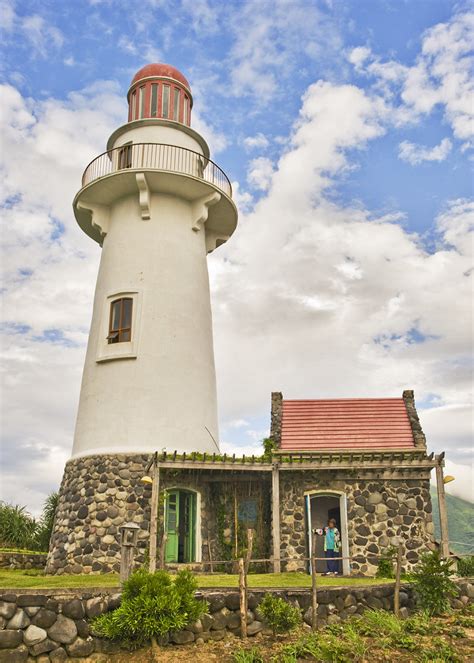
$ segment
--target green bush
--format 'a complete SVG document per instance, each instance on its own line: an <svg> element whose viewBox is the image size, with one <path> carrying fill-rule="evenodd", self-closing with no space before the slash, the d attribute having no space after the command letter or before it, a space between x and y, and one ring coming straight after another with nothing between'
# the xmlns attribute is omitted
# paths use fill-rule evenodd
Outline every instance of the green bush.
<svg viewBox="0 0 474 663"><path fill-rule="evenodd" d="M321 661L332 663L346 663L350 661L364 661L366 654L366 646L362 637L348 624L334 628L328 628L323 631L306 635L294 643L285 646L281 651L277 663L296 663L299 659Z"/></svg>
<svg viewBox="0 0 474 663"><path fill-rule="evenodd" d="M474 555L469 557L459 559L457 565L457 574L462 577L474 577Z"/></svg>
<svg viewBox="0 0 474 663"><path fill-rule="evenodd" d="M0 546L5 547L27 549L35 548L36 544L35 537L38 525L35 519L27 512L25 507L0 502Z"/></svg>
<svg viewBox="0 0 474 663"><path fill-rule="evenodd" d="M21 549L31 551L40 551L47 552L54 522L54 518L58 500L58 493L52 493L45 501L39 522L27 512L25 507L0 502L0 547L10 549Z"/></svg>
<svg viewBox="0 0 474 663"><path fill-rule="evenodd" d="M386 578L391 579L395 577L394 567L394 563L396 555L396 548L392 546L386 549L384 555L379 561L377 570L376 577L382 578Z"/></svg>
<svg viewBox="0 0 474 663"><path fill-rule="evenodd" d="M420 607L431 615L440 615L444 613L449 606L449 598L457 594L456 586L450 577L452 572L452 560L448 559L442 559L439 551L433 551L422 556L421 560L412 577L418 600Z"/></svg>
<svg viewBox="0 0 474 663"><path fill-rule="evenodd" d="M150 574L144 568L134 572L124 585L121 606L113 611L100 616L92 622L93 631L98 636L121 642L136 648L141 646L153 638L163 636L172 631L180 630L197 619L206 611L207 607L205 603L195 598L197 583L193 574L187 570L178 571L174 581L166 571L160 571Z"/></svg>
<svg viewBox="0 0 474 663"><path fill-rule="evenodd" d="M301 614L298 608L267 592L259 606L259 611L262 615L267 623L273 631L274 636L278 633L287 633L294 629L301 621Z"/></svg>
<svg viewBox="0 0 474 663"><path fill-rule="evenodd" d="M261 652L256 646L251 649L239 649L234 652L233 657L233 663L265 663Z"/></svg>

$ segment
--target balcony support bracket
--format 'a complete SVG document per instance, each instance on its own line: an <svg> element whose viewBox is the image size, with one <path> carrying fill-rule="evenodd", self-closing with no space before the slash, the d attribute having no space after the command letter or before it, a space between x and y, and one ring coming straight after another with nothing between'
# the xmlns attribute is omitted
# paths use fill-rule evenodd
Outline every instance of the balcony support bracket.
<svg viewBox="0 0 474 663"><path fill-rule="evenodd" d="M192 227L193 231L197 232L201 230L208 219L209 207L219 202L221 198L221 194L217 192L212 192L214 193L208 194L193 202L192 209L193 226Z"/></svg>
<svg viewBox="0 0 474 663"><path fill-rule="evenodd" d="M77 207L79 211L83 211L90 214L90 222L93 228L95 228L99 231L101 239L100 245L107 234L109 229L110 217L110 207L107 205L88 203L78 203Z"/></svg>
<svg viewBox="0 0 474 663"><path fill-rule="evenodd" d="M139 203L141 214L142 220L149 220L151 217L151 201L150 192L146 178L145 173L136 173L136 181L139 192Z"/></svg>

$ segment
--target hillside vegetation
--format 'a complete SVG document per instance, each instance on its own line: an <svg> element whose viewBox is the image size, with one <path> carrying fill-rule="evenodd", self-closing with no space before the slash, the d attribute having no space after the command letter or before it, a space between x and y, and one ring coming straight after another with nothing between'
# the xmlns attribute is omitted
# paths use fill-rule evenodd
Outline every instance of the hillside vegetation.
<svg viewBox="0 0 474 663"><path fill-rule="evenodd" d="M470 553L474 554L474 504L460 498L447 494L448 525L451 551L459 553ZM436 488L432 487L431 492L433 511L433 518L435 526L435 535L437 540L440 539L439 516L438 502L437 497Z"/></svg>

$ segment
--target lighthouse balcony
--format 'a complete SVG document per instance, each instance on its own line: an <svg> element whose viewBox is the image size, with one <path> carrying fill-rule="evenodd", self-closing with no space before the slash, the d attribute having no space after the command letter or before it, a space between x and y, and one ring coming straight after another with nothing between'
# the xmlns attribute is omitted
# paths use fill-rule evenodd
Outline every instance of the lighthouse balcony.
<svg viewBox="0 0 474 663"><path fill-rule="evenodd" d="M229 197L232 197L232 189L230 181L221 168L210 159L195 151L174 145L155 143L133 143L107 151L91 161L85 170L82 179L83 188L95 180L126 169L142 170L155 170L167 172L171 172L204 180L224 193Z"/></svg>
<svg viewBox="0 0 474 663"><path fill-rule="evenodd" d="M208 251L212 250L227 240L235 229L237 221L237 211L232 199L232 189L230 181L221 168L205 155L187 148L169 144L155 143L130 143L110 150L93 159L85 169L82 179L82 188L75 197L74 208L76 219L84 232L101 244L107 231L107 209L125 195L137 194L144 219L150 217L150 194L161 194L178 196L192 203L196 209L196 222L192 229L197 231L205 225Z"/></svg>

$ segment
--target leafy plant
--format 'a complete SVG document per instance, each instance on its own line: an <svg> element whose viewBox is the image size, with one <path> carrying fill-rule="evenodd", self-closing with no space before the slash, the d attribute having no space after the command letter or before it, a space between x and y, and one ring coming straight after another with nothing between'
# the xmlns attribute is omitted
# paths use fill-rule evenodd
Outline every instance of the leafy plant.
<svg viewBox="0 0 474 663"><path fill-rule="evenodd" d="M429 615L427 612L418 612L404 620L403 624L404 630L408 633L422 635L432 634L436 628Z"/></svg>
<svg viewBox="0 0 474 663"><path fill-rule="evenodd" d="M456 615L454 622L457 625L467 628L474 628L474 616L470 615L465 615L459 614L461 615Z"/></svg>
<svg viewBox="0 0 474 663"><path fill-rule="evenodd" d="M271 438L265 438L262 442L264 451L263 454L263 459L268 462L272 460L273 452L275 451L276 447L275 441Z"/></svg>
<svg viewBox="0 0 474 663"><path fill-rule="evenodd" d="M383 557L379 561L377 570L376 577L383 578L387 578L391 579L395 577L394 564L396 553L396 548L393 546L387 548Z"/></svg>
<svg viewBox="0 0 474 663"><path fill-rule="evenodd" d="M59 500L59 494L56 492L52 492L46 499L44 503L41 518L38 524L35 536L38 549L42 551L48 551L51 536L53 529L55 515Z"/></svg>
<svg viewBox="0 0 474 663"><path fill-rule="evenodd" d="M267 592L259 606L259 611L263 616L265 620L272 630L274 635L278 633L287 633L294 629L301 621L301 614L299 609L284 600Z"/></svg>
<svg viewBox="0 0 474 663"><path fill-rule="evenodd" d="M457 574L462 577L474 577L474 555L471 556L464 558L460 558L457 563Z"/></svg>
<svg viewBox="0 0 474 663"><path fill-rule="evenodd" d="M151 574L142 568L133 573L124 585L121 604L116 610L102 615L94 620L92 626L95 634L108 639L122 642L136 648L153 638L165 635L171 631L183 629L186 625L196 620L205 612L207 607L205 603L195 598L197 583L193 574L188 570L179 571L174 582L168 572L160 571Z"/></svg>
<svg viewBox="0 0 474 663"><path fill-rule="evenodd" d="M25 507L0 502L0 544L2 547L23 548L23 549L36 547L35 536L38 526L36 520L27 512Z"/></svg>
<svg viewBox="0 0 474 663"><path fill-rule="evenodd" d="M441 558L439 551L433 551L422 556L419 564L412 577L419 603L422 609L427 611L431 615L439 615L444 613L449 606L449 598L457 594L456 587L450 576L451 576L453 560Z"/></svg>
<svg viewBox="0 0 474 663"><path fill-rule="evenodd" d="M424 645L420 653L415 660L420 663L460 663L462 659L460 657L453 646L441 638L437 637L432 639L429 646Z"/></svg>
<svg viewBox="0 0 474 663"><path fill-rule="evenodd" d="M361 617L356 617L353 621L353 628L361 635L372 637L379 637L384 636L392 637L397 636L402 633L402 621L393 614L382 610L368 610Z"/></svg>
<svg viewBox="0 0 474 663"><path fill-rule="evenodd" d="M346 663L350 661L363 661L366 654L366 647L363 638L348 624L338 629L328 628L318 634L312 633L304 636L294 643L285 646L281 651L281 658L278 658L278 662L291 663L300 659L322 661L333 663Z"/></svg>
<svg viewBox="0 0 474 663"><path fill-rule="evenodd" d="M251 649L239 649L234 652L233 657L233 663L265 663L261 652L258 648L254 647Z"/></svg>

